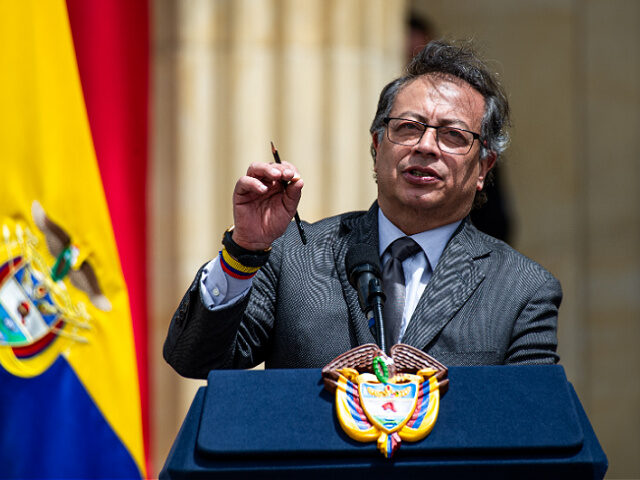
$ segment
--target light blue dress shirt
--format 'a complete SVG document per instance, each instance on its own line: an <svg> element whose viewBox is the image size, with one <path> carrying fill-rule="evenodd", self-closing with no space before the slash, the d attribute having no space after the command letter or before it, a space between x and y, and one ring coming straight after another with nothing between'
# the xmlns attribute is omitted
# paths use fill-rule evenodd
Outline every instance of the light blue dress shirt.
<svg viewBox="0 0 640 480"><path fill-rule="evenodd" d="M406 259L403 263L403 269L405 276L405 302L399 340L401 341L408 324L439 260L446 245L461 221L456 222L410 236L422 248L422 252ZM390 244L397 239L406 235L383 214L382 210L378 209L379 251L383 266L390 260L390 254L385 251Z"/></svg>

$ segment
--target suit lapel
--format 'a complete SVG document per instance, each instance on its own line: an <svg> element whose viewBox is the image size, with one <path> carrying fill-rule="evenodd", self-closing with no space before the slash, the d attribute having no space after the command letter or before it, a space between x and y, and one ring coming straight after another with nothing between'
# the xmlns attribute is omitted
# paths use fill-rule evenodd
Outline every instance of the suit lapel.
<svg viewBox="0 0 640 480"><path fill-rule="evenodd" d="M343 290L343 294L347 304L350 323L357 345L376 342L368 326L368 322L360 307L356 290L350 284L346 273L345 258L350 247L359 243L366 243L374 246L378 252L378 233L377 202L364 214L346 214L341 221L340 233L332 245L335 267Z"/></svg>
<svg viewBox="0 0 640 480"><path fill-rule="evenodd" d="M466 219L450 240L416 308L403 338L403 342L422 350L430 343L455 315L468 299L485 277L476 259L488 254L489 250L476 229Z"/></svg>

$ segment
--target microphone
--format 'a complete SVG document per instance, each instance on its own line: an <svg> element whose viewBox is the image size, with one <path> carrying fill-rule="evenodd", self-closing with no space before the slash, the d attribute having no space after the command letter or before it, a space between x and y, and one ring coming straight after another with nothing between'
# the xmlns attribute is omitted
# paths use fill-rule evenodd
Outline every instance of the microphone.
<svg viewBox="0 0 640 480"><path fill-rule="evenodd" d="M382 350L386 352L382 316L382 307L386 298L381 286L381 269L379 256L376 248L368 244L354 244L348 251L345 258L346 271L351 285L356 289L360 306L369 321L369 326L376 337Z"/></svg>

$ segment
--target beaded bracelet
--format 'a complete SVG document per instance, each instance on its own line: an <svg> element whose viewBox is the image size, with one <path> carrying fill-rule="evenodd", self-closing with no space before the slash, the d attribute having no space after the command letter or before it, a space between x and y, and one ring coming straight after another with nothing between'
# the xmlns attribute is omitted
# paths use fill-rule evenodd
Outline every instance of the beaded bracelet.
<svg viewBox="0 0 640 480"><path fill-rule="evenodd" d="M224 248L219 252L221 267L226 274L238 279L251 279L261 267L248 267L242 264L237 260Z"/></svg>
<svg viewBox="0 0 640 480"><path fill-rule="evenodd" d="M251 251L237 245L233 239L232 234L234 228L233 226L225 231L222 240L223 248L220 252L220 260L223 271L227 274L235 278L242 279L251 279L263 265L267 262L271 248L260 251Z"/></svg>

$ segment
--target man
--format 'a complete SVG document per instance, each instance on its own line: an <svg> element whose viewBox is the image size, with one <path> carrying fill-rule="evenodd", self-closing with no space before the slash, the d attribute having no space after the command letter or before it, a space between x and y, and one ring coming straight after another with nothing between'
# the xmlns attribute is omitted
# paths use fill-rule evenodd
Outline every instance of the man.
<svg viewBox="0 0 640 480"><path fill-rule="evenodd" d="M403 342L423 350L447 365L557 363L556 344L557 311L561 300L560 284L549 272L500 241L479 232L467 218L474 202L481 192L490 171L507 142L508 103L498 84L471 49L432 41L409 65L407 74L384 87L371 128L374 168L379 194L369 211L344 214L305 226L309 243L303 246L292 220L300 198L303 182L293 164L252 164L236 185L233 197L235 229L224 234L222 254L200 270L174 315L164 347L164 357L181 375L204 378L212 368L248 368L265 361L267 367L321 367L346 350L375 341L345 270L345 257L352 244L368 243L378 251L387 272L398 264L404 281L399 296L386 300L391 305L400 298L399 312L385 311L385 326L390 335L387 343ZM397 245L401 243L410 256L395 259ZM383 283L391 290L398 284L386 273Z"/></svg>

